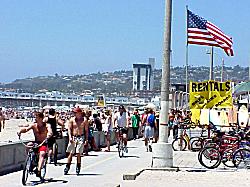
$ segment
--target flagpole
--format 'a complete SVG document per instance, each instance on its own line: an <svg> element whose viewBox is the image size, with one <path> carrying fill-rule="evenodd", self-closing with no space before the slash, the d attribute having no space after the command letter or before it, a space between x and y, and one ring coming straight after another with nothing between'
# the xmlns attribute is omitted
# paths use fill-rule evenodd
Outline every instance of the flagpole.
<svg viewBox="0 0 250 187"><path fill-rule="evenodd" d="M225 81L224 80L224 58L222 58L222 62L221 73L221 82Z"/></svg>
<svg viewBox="0 0 250 187"><path fill-rule="evenodd" d="M186 108L189 108L188 101L188 31L186 34L186 99L185 97L186 103ZM188 12L188 7L186 4L186 9L187 17L186 27L188 30L188 15L187 10Z"/></svg>
<svg viewBox="0 0 250 187"><path fill-rule="evenodd" d="M214 74L213 69L213 55L214 51L213 53L214 50L212 45L210 55L210 74L209 78L210 80L214 80L214 75L213 72Z"/></svg>

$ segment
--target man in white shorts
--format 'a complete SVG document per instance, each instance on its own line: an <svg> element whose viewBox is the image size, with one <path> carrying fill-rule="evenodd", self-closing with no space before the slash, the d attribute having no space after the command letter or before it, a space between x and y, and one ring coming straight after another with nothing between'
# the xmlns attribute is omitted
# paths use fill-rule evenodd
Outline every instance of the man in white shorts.
<svg viewBox="0 0 250 187"><path fill-rule="evenodd" d="M76 153L77 156L76 173L79 174L81 165L81 153L83 153L84 146L88 144L88 120L85 115L80 108L75 108L73 111L75 115L75 117L72 117L69 122L68 128L69 140L68 146L66 152L69 153L67 161L66 167L64 170L64 171L65 176L68 172L69 171L73 155Z"/></svg>
<svg viewBox="0 0 250 187"><path fill-rule="evenodd" d="M146 125L145 126L144 132L145 144L147 151L153 152L152 151L152 142L154 135L154 128L156 123L154 113L152 109L147 109L146 114L148 115L144 115L143 119L142 120L142 124Z"/></svg>

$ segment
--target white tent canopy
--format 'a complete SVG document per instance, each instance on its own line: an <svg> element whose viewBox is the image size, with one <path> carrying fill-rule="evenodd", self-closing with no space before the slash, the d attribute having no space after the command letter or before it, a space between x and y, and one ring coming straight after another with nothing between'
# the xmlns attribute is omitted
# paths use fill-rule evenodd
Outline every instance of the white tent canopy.
<svg viewBox="0 0 250 187"><path fill-rule="evenodd" d="M154 109L152 110L156 109L156 107L153 103L149 103L143 108L145 108Z"/></svg>

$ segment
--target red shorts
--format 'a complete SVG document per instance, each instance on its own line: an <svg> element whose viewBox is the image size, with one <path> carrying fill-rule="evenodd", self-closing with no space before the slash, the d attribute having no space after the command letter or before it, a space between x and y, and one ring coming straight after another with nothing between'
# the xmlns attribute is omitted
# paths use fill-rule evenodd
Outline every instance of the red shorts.
<svg viewBox="0 0 250 187"><path fill-rule="evenodd" d="M39 153L42 151L46 152L47 150L47 146L43 145L39 147L38 152Z"/></svg>

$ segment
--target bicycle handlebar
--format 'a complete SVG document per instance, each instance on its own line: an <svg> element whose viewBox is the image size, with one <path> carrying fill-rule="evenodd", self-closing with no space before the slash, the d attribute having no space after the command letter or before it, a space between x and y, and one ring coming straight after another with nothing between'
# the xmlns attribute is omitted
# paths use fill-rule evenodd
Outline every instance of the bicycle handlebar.
<svg viewBox="0 0 250 187"><path fill-rule="evenodd" d="M42 146L47 140L48 139L46 139L39 144L35 143L33 145L29 145L25 144L21 138L21 135L18 135L20 141L25 147L30 148L38 148Z"/></svg>

